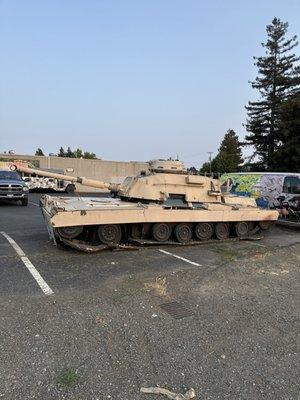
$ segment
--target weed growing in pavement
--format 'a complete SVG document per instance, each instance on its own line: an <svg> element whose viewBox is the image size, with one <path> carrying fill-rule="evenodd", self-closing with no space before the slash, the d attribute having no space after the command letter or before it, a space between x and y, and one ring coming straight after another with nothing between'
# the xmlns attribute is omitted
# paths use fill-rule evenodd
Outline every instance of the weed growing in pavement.
<svg viewBox="0 0 300 400"><path fill-rule="evenodd" d="M57 383L58 384L62 386L69 386L73 385L76 381L77 380L77 376L76 372L72 369L65 369L57 379L56 381Z"/></svg>
<svg viewBox="0 0 300 400"><path fill-rule="evenodd" d="M247 254L249 254L249 258L253 258L257 260L261 260L271 255L272 254L268 248L266 247L257 247L253 249Z"/></svg>
<svg viewBox="0 0 300 400"><path fill-rule="evenodd" d="M270 254L269 249L266 247L262 247L254 244L253 243L254 247L236 246L232 247L217 245L219 246L215 246L214 250L219 254L221 261L222 262L228 262L233 261L239 258L252 258L250 257L259 258L263 258Z"/></svg>
<svg viewBox="0 0 300 400"><path fill-rule="evenodd" d="M229 262L235 260L238 256L238 254L237 249L228 248L216 246L215 249L215 250L219 255L221 259L222 262Z"/></svg>
<svg viewBox="0 0 300 400"><path fill-rule="evenodd" d="M145 289L147 290L151 290L156 294L160 296L166 296L167 294L167 288L166 277L157 277L155 281L156 282L148 282L144 284Z"/></svg>

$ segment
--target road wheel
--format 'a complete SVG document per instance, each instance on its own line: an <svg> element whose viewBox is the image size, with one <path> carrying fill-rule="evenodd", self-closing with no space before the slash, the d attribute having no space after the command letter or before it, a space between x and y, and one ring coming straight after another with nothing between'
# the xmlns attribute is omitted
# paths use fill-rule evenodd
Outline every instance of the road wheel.
<svg viewBox="0 0 300 400"><path fill-rule="evenodd" d="M66 193L69 194L74 194L75 190L75 186L72 184L68 184L65 190Z"/></svg>
<svg viewBox="0 0 300 400"><path fill-rule="evenodd" d="M71 226L69 227L62 227L58 228L58 232L61 237L68 239L73 239L80 235L81 234L83 230L83 226Z"/></svg>
<svg viewBox="0 0 300 400"><path fill-rule="evenodd" d="M202 241L208 240L212 237L214 230L213 224L211 223L198 223L195 227L195 235L197 238L198 239Z"/></svg>
<svg viewBox="0 0 300 400"><path fill-rule="evenodd" d="M262 230L266 230L270 228L271 224L271 221L259 221L259 226Z"/></svg>
<svg viewBox="0 0 300 400"><path fill-rule="evenodd" d="M229 237L230 227L229 229L229 224L221 222L219 223L217 223L215 227L215 235L218 240L223 240L228 238Z"/></svg>
<svg viewBox="0 0 300 400"><path fill-rule="evenodd" d="M98 229L98 235L101 242L105 244L116 244L120 243L122 236L122 231L120 225L110 224L106 225L100 225Z"/></svg>
<svg viewBox="0 0 300 400"><path fill-rule="evenodd" d="M25 198L21 200L22 207L23 206L28 206L28 198Z"/></svg>
<svg viewBox="0 0 300 400"><path fill-rule="evenodd" d="M244 221L240 221L235 223L234 228L236 235L241 238L244 237L245 237L249 234L250 228L249 223Z"/></svg>
<svg viewBox="0 0 300 400"><path fill-rule="evenodd" d="M181 223L175 226L174 233L176 240L180 243L187 243L191 241L192 240L193 232L191 224Z"/></svg>
<svg viewBox="0 0 300 400"><path fill-rule="evenodd" d="M153 225L152 230L152 235L155 240L159 242L163 242L168 241L171 235L172 229L170 225L166 223L157 223Z"/></svg>

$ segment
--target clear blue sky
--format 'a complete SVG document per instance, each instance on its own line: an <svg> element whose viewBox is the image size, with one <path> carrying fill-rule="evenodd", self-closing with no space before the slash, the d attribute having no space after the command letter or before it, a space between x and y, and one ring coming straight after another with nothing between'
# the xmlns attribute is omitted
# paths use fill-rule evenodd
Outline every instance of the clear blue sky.
<svg viewBox="0 0 300 400"><path fill-rule="evenodd" d="M246 134L242 125L246 116L244 105L257 96L248 83L257 74L251 56L263 54L260 44L265 38L265 26L276 16L290 23L289 35L300 34L300 0L219 0L146 0L0 0L0 151L12 149L20 153L32 153L40 146L46 153L57 152L60 146L78 147L94 152L103 159L146 160L157 157L179 156L189 165L193 164L197 166L207 159L207 151L217 151L221 139L227 129L232 127L242 137Z"/></svg>

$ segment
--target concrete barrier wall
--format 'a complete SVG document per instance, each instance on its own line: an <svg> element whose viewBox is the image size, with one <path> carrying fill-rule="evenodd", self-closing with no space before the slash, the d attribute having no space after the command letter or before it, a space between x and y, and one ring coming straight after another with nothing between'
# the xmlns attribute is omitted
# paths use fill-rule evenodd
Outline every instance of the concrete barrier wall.
<svg viewBox="0 0 300 400"><path fill-rule="evenodd" d="M145 162L132 161L128 162L122 161L112 161L98 160L80 159L51 156L41 156L17 155L0 154L0 159L8 159L33 161L35 160L39 161L40 168L56 168L65 170L69 168L74 170L66 172L68 175L85 177L106 182L113 182L116 178L129 176L138 174L142 170L148 170L148 164ZM85 187L79 184L76 184L77 192L94 192L101 191L98 189Z"/></svg>

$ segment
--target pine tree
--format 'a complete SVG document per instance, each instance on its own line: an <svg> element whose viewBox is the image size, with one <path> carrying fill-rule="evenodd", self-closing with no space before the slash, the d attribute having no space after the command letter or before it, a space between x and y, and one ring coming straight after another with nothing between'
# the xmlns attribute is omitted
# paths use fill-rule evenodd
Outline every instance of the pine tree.
<svg viewBox="0 0 300 400"><path fill-rule="evenodd" d="M209 173L210 171L210 163L208 162L204 162L200 169L199 170L200 174L202 174Z"/></svg>
<svg viewBox="0 0 300 400"><path fill-rule="evenodd" d="M283 103L280 110L281 114L281 119L279 127L282 139L282 144L275 155L275 170L289 172L300 172L300 90L299 92L287 100Z"/></svg>
<svg viewBox="0 0 300 400"><path fill-rule="evenodd" d="M280 120L280 108L283 102L291 96L295 94L299 88L300 80L300 67L294 64L300 59L290 52L298 43L294 35L290 40L285 37L288 27L288 22L284 23L279 18L274 18L271 24L267 26L267 42L261 44L265 49L265 56L255 57L255 64L258 68L258 75L255 81L251 82L253 88L258 90L260 94L260 100L253 102L249 102L247 107L248 117L246 124L246 128L249 133L246 137L248 143L254 145L256 152L260 159L265 169L270 170L274 169L274 154L280 146L282 138L279 130Z"/></svg>
<svg viewBox="0 0 300 400"><path fill-rule="evenodd" d="M83 158L83 153L81 149L77 148L74 152L75 159L76 158Z"/></svg>
<svg viewBox="0 0 300 400"><path fill-rule="evenodd" d="M69 146L65 152L63 148L64 147L61 147L58 154L59 157L78 158L92 159L96 159L97 157L95 153L86 151L84 152L79 148L77 148L74 152Z"/></svg>
<svg viewBox="0 0 300 400"><path fill-rule="evenodd" d="M235 130L229 129L225 135L221 143L218 153L211 163L211 171L214 172L224 173L227 172L238 172L243 161L241 147L238 137L234 131ZM200 169L200 173L206 173L210 172L210 163L206 161Z"/></svg>
<svg viewBox="0 0 300 400"><path fill-rule="evenodd" d="M201 175L202 174L208 174L219 171L218 170L218 167L216 162L214 157L214 160L213 158L210 165L210 162L204 162L202 166L199 171Z"/></svg>
<svg viewBox="0 0 300 400"><path fill-rule="evenodd" d="M64 150L63 147L60 147L58 155L60 157L65 157L66 155Z"/></svg>
<svg viewBox="0 0 300 400"><path fill-rule="evenodd" d="M44 156L44 154L41 148L38 148L35 153L36 156Z"/></svg>
<svg viewBox="0 0 300 400"><path fill-rule="evenodd" d="M74 156L74 152L72 151L70 147L68 147L66 153L65 152L65 157L72 158L76 157Z"/></svg>
<svg viewBox="0 0 300 400"><path fill-rule="evenodd" d="M242 155L241 146L240 146L238 137L233 129L229 129L225 135L222 141L217 155L214 160L216 164L217 168L217 172L223 173L226 172L237 172L240 170L240 166L243 162Z"/></svg>

